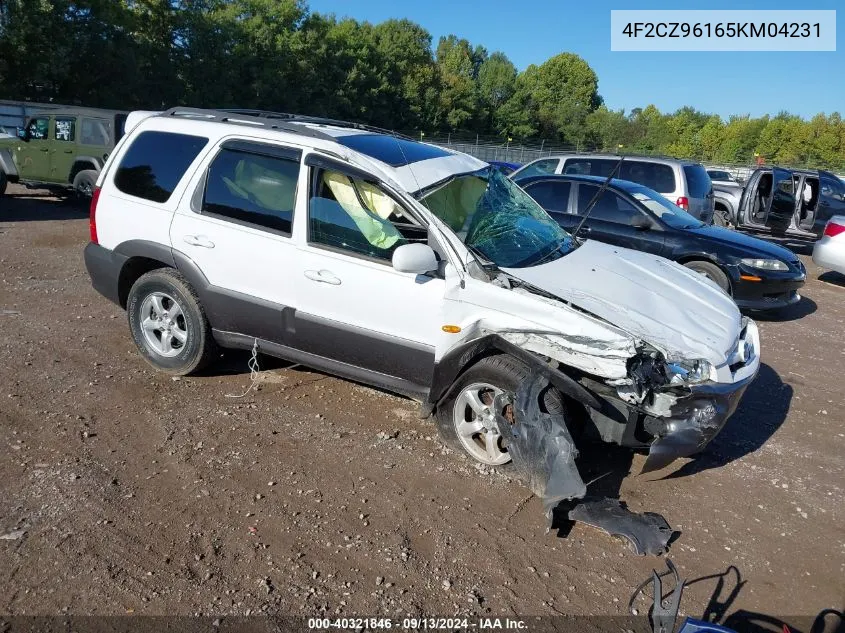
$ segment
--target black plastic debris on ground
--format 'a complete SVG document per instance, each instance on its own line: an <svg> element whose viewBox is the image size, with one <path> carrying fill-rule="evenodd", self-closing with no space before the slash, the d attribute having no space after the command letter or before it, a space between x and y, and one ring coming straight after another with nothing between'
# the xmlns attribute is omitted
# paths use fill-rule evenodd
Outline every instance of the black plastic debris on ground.
<svg viewBox="0 0 845 633"><path fill-rule="evenodd" d="M611 535L626 539L630 544L634 552L639 555L661 555L668 551L669 544L678 533L670 527L664 516L653 512L635 513L631 511L618 499L602 498L598 499L586 499L578 503L568 514L570 520L581 522L603 530Z"/></svg>
<svg viewBox="0 0 845 633"><path fill-rule="evenodd" d="M547 520L547 526L551 526L553 510L563 501L574 500L568 515L570 520L583 522L628 540L638 555L659 555L666 552L676 533L661 515L649 512L639 514L631 512L618 499L604 498L583 500L587 490L576 465L578 451L566 425L563 415L546 413L540 410L541 395L549 384L549 380L539 374L534 374L519 385L510 411L503 415L511 401L503 394L497 395L495 405L497 425L519 476L527 483L531 491L541 499Z"/></svg>

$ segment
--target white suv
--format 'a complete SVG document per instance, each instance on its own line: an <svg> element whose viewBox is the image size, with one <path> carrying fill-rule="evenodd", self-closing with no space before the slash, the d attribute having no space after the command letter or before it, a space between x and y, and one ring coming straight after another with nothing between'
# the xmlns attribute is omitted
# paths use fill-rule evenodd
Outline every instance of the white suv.
<svg viewBox="0 0 845 633"><path fill-rule="evenodd" d="M538 406L562 419L574 437L591 430L603 440L650 450L653 468L701 449L722 427L759 368L759 338L755 322L741 316L731 298L701 276L663 258L595 242L573 239L509 178L472 157L355 124L281 115L257 116L181 108L159 113L131 113L126 133L101 172L91 205L91 239L84 256L95 289L127 310L130 332L144 359L160 370L177 376L194 372L213 360L218 347L252 349L409 396L421 402L425 415L435 412L442 439L486 464L499 465L511 459L497 421L513 411L498 410L535 371L551 381Z"/></svg>

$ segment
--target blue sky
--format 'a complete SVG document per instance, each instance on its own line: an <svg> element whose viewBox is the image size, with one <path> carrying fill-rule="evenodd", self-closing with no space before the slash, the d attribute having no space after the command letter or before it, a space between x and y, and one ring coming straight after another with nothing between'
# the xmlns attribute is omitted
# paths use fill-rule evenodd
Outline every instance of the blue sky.
<svg viewBox="0 0 845 633"><path fill-rule="evenodd" d="M512 0L404 0L307 0L312 10L376 23L391 18L407 18L424 26L432 35L435 46L439 36L453 33L490 50L503 50L520 70L562 52L573 52L583 57L598 74L600 93L610 109L628 109L653 103L663 111L673 111L685 104L726 117L731 114L749 114L756 116L785 110L807 117L819 112L845 112L845 4L840 0L813 0L809 2L720 0L675 2L649 0L605 2L601 0L555 0L544 2L523 2ZM767 52L610 52L610 9L841 9L837 12L838 50L834 52L773 53Z"/></svg>

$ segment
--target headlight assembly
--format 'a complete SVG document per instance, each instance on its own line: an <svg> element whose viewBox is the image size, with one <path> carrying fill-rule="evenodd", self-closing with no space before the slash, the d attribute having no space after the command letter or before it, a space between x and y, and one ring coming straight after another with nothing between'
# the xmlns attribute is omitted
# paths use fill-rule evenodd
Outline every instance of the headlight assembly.
<svg viewBox="0 0 845 633"><path fill-rule="evenodd" d="M679 361L667 361L665 366L670 385L679 385L703 383L712 379L715 380L715 372L713 366L707 361L702 359L689 361L685 360Z"/></svg>
<svg viewBox="0 0 845 633"><path fill-rule="evenodd" d="M763 259L748 258L744 259L741 259L741 263L746 266L760 270L777 271L785 271L789 269L787 264L781 260L773 259Z"/></svg>

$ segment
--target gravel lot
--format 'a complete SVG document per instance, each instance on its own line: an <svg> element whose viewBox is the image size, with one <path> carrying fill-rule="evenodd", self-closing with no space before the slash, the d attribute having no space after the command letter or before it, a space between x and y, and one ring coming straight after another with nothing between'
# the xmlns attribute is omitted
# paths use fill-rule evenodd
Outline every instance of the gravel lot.
<svg viewBox="0 0 845 633"><path fill-rule="evenodd" d="M0 475L0 614L140 614L449 615L623 614L631 591L661 560L634 556L621 542L582 524L546 532L540 502L506 473L490 472L441 447L431 420L417 420L414 402L264 357L261 387L240 400L225 395L242 393L249 383L246 354L228 353L204 376L175 379L156 373L135 353L123 311L92 291L81 257L88 235L87 212L43 193L12 186L0 205L0 431L4 448ZM586 452L581 466L585 481L612 471L589 489L598 494L619 494L633 510L661 512L682 534L669 553L684 577L702 579L686 591L683 612L739 622L762 615L786 619L845 607L845 422L842 369L845 364L845 278L822 272L812 264L806 244L790 244L802 255L810 274L802 302L774 318L760 319L764 366L728 426L702 457L647 476L638 475L645 457L603 447Z"/></svg>

